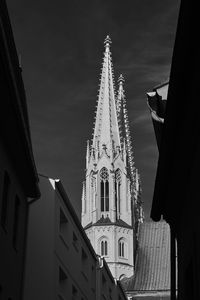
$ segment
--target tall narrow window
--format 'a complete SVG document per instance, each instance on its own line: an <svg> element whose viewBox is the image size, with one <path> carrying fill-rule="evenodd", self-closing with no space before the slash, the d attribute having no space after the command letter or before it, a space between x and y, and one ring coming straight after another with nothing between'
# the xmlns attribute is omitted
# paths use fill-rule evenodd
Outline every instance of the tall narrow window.
<svg viewBox="0 0 200 300"><path fill-rule="evenodd" d="M91 272L91 286L94 293L95 291L96 277L96 273L95 266L92 265Z"/></svg>
<svg viewBox="0 0 200 300"><path fill-rule="evenodd" d="M67 234L68 221L66 216L65 215L62 209L60 207L60 216L59 221L60 233L65 234L63 235Z"/></svg>
<svg viewBox="0 0 200 300"><path fill-rule="evenodd" d="M120 217L121 207L121 171L118 169L117 169L115 177L116 178L115 187L116 199L117 209L118 217Z"/></svg>
<svg viewBox="0 0 200 300"><path fill-rule="evenodd" d="M60 267L59 268L59 283L63 283L66 279L67 281L67 276L63 269Z"/></svg>
<svg viewBox="0 0 200 300"><path fill-rule="evenodd" d="M125 242L121 241L119 243L119 255L120 257L124 257L124 243Z"/></svg>
<svg viewBox="0 0 200 300"><path fill-rule="evenodd" d="M89 272L89 263L88 256L83 248L82 249L81 257L82 267L82 273L86 279L87 280L88 280Z"/></svg>
<svg viewBox="0 0 200 300"><path fill-rule="evenodd" d="M72 300L79 298L78 297L78 292L77 288L73 285L72 286Z"/></svg>
<svg viewBox="0 0 200 300"><path fill-rule="evenodd" d="M124 250L124 242L122 242L121 245L121 249L122 257L126 256L125 255Z"/></svg>
<svg viewBox="0 0 200 300"><path fill-rule="evenodd" d="M104 255L104 241L101 241L101 255Z"/></svg>
<svg viewBox="0 0 200 300"><path fill-rule="evenodd" d="M127 246L125 241L123 240L125 239L120 239L118 243L118 253L119 257L126 258L127 256L127 248L126 248Z"/></svg>
<svg viewBox="0 0 200 300"><path fill-rule="evenodd" d="M20 207L20 201L17 195L15 198L15 200L14 215L13 232L13 245L16 250L18 250L19 246L18 244L19 242L19 225L20 217L19 219Z"/></svg>
<svg viewBox="0 0 200 300"><path fill-rule="evenodd" d="M100 174L100 190L101 206L101 210L102 212L109 211L109 177L107 169L105 167L101 169Z"/></svg>
<svg viewBox="0 0 200 300"><path fill-rule="evenodd" d="M103 256L107 256L108 254L108 244L107 239L106 241L105 239L101 241L101 255Z"/></svg>
<svg viewBox="0 0 200 300"><path fill-rule="evenodd" d="M106 255L107 257L108 251L108 246L107 241L105 241L104 246L105 257Z"/></svg>
<svg viewBox="0 0 200 300"><path fill-rule="evenodd" d="M60 266L59 267L58 272L59 288L59 293L61 294L59 299L63 300L61 299L63 299L61 295L65 295L67 293L68 289L68 278L66 273L64 269Z"/></svg>
<svg viewBox="0 0 200 300"><path fill-rule="evenodd" d="M109 211L109 183L107 180L105 183L105 207L106 209L104 210Z"/></svg>
<svg viewBox="0 0 200 300"><path fill-rule="evenodd" d="M3 186L2 202L1 211L1 224L4 228L5 229L7 217L8 204L9 196L10 183L10 179L7 172L5 172Z"/></svg>
<svg viewBox="0 0 200 300"><path fill-rule="evenodd" d="M101 189L101 211L104 211L104 182L102 179L100 183Z"/></svg>

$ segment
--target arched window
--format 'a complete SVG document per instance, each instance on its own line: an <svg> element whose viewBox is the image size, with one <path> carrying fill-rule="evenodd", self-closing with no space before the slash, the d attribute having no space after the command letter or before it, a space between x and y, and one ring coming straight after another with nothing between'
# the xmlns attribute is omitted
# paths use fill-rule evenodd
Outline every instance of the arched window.
<svg viewBox="0 0 200 300"><path fill-rule="evenodd" d="M108 254L108 244L107 239L106 241L105 239L101 241L101 256L107 256Z"/></svg>
<svg viewBox="0 0 200 300"><path fill-rule="evenodd" d="M118 168L115 174L116 182L115 186L116 192L115 190L116 195L116 199L117 209L118 215L120 214L121 210L121 172Z"/></svg>
<svg viewBox="0 0 200 300"><path fill-rule="evenodd" d="M103 167L100 172L100 190L101 206L101 210L102 212L109 211L109 177L108 170L104 167Z"/></svg>
<svg viewBox="0 0 200 300"><path fill-rule="evenodd" d="M127 258L127 246L125 241L123 240L125 239L120 239L118 243L118 253L119 257L126 258Z"/></svg>

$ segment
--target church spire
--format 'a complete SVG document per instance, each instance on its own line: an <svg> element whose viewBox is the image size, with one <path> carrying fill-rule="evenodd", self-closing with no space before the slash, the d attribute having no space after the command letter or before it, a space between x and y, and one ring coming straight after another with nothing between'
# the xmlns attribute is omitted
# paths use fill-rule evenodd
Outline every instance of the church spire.
<svg viewBox="0 0 200 300"><path fill-rule="evenodd" d="M111 43L111 40L109 36L107 36L104 42L105 46L105 50L104 55L102 71L101 75L99 95L98 96L98 103L97 107L95 125L92 145L94 149L97 144L101 152L105 147L107 152L110 156L115 151L117 147L121 148L117 115L115 98L115 94L113 74L113 69L111 55L110 47Z"/></svg>
<svg viewBox="0 0 200 300"><path fill-rule="evenodd" d="M141 214L139 197L140 193L140 183L137 176L137 187L135 181L135 170L131 146L131 139L130 135L124 88L124 79L121 74L118 81L119 85L118 93L115 95L113 68L111 58L111 41L108 35L104 41L105 47L98 99L93 137L91 143L87 144L85 181L83 185L82 198L82 224L88 237L96 252L99 255L105 256L111 271L115 278L120 278L122 275L128 277L133 276L134 272L134 247L136 233L134 233L135 225L139 223L135 218Z"/></svg>

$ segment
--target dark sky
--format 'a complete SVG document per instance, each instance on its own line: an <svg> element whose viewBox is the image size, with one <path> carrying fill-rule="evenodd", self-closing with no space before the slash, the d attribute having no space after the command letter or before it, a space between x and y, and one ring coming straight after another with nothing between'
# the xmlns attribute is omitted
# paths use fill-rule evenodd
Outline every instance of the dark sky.
<svg viewBox="0 0 200 300"><path fill-rule="evenodd" d="M7 0L11 20L18 52L20 54L29 112L34 153L38 172L53 178L60 178L76 210L80 215L82 182L84 177L86 146L86 141L91 138L100 72L104 49L103 42L108 33L112 40L112 54L116 81L121 71L126 78L125 86L130 125L135 155L135 163L141 175L145 216L148 220L152 198L158 153L151 121L146 102L146 92L151 91L154 86L168 79L176 28L179 6L179 0L126 0L122 1L112 0L21 0Z"/></svg>

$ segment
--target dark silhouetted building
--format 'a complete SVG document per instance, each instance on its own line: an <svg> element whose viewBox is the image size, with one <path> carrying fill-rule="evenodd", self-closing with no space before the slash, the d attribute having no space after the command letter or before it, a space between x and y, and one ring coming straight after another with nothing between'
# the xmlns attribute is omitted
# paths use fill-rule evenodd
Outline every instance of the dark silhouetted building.
<svg viewBox="0 0 200 300"><path fill-rule="evenodd" d="M39 197L38 178L36 171L33 155L30 135L25 93L17 54L11 26L5 1L1 0L0 3L0 94L1 98L0 121L0 299L22 300L23 277L25 252L28 208L29 202Z"/></svg>
<svg viewBox="0 0 200 300"><path fill-rule="evenodd" d="M158 147L158 149L160 149L161 139L164 121L164 118L167 100L169 82L166 82L154 88L152 92L147 93L147 103L149 107L151 115L155 133Z"/></svg>
<svg viewBox="0 0 200 300"><path fill-rule="evenodd" d="M96 255L90 242L71 204L60 180L51 179L41 175L40 182L41 198L30 205L28 229L25 281L24 300L41 300L46 299L51 300L66 300L71 299L90 300L100 300L104 299L115 300L125 300L126 296L119 282L114 280L105 260Z"/></svg>
<svg viewBox="0 0 200 300"><path fill-rule="evenodd" d="M97 288L98 294L96 299L100 300L107 299L112 300L110 299L117 300L127 300L124 290L120 281L113 278L112 274L108 265L106 262L104 257L97 256L99 257L99 263L97 269Z"/></svg>
<svg viewBox="0 0 200 300"><path fill-rule="evenodd" d="M200 232L199 209L199 194L200 140L199 135L200 131L199 114L199 76L200 62L199 57L200 47L198 41L199 27L198 2L193 2L182 0L181 3L171 69L168 94L163 126L159 142L159 157L151 215L152 219L156 221L160 220L161 216L170 224L171 230L171 288L172 294L171 299L196 300L200 299ZM178 266L178 296L176 296L176 255ZM176 241L177 243L177 253L176 250Z"/></svg>

